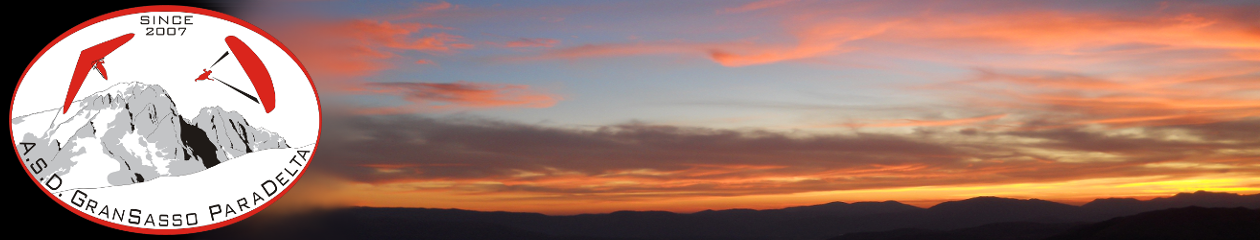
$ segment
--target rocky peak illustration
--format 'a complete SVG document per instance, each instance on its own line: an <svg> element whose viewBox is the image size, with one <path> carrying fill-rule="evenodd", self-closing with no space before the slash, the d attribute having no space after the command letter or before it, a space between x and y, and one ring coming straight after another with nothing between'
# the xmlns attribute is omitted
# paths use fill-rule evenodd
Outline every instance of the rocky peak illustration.
<svg viewBox="0 0 1260 240"><path fill-rule="evenodd" d="M229 159L259 150L283 148L288 148L283 138L274 133L256 128L250 125L244 117L235 111L226 111L219 107L208 107L201 110L189 123L205 132L209 142L216 146L216 153L221 159L225 157Z"/></svg>
<svg viewBox="0 0 1260 240"><path fill-rule="evenodd" d="M35 143L34 148L23 156L41 156L48 165L35 174L38 179L55 173L64 179L71 179L72 188L112 186L138 183L166 176L178 176L196 173L251 152L272 149L289 148L284 139L277 134L251 125L241 114L215 106L203 108L191 119L179 114L169 94L160 86L132 82L116 84L105 90L94 93L73 104L68 114L62 115L60 110L46 111L14 118L13 124L51 119L47 129L31 129L20 137L20 142Z"/></svg>

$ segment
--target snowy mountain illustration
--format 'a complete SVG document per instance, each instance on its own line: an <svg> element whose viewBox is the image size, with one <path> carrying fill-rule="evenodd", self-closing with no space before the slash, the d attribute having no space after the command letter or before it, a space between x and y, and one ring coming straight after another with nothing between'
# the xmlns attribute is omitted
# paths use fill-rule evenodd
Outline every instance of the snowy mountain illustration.
<svg viewBox="0 0 1260 240"><path fill-rule="evenodd" d="M203 108L189 119L177 111L169 94L160 86L132 82L117 84L81 99L64 115L59 108L13 118L14 134L20 143L35 143L24 156L41 157L47 166L32 168L35 177L41 179L56 173L65 184L61 189L94 188L140 183L162 177L189 175L252 152L270 149L290 148L282 137L275 133L251 125L241 114L215 106Z"/></svg>

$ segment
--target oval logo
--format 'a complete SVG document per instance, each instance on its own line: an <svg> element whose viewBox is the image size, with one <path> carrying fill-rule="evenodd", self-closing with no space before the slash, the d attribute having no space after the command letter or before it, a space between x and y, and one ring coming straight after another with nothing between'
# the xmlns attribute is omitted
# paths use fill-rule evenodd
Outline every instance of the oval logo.
<svg viewBox="0 0 1260 240"><path fill-rule="evenodd" d="M257 213L282 196L301 178L315 151L322 119L315 86L303 66L281 43L257 27L226 14L198 8L175 6L151 6L122 10L91 19L67 31L45 47L27 67L14 92L10 115L10 131L17 155L33 181L62 206L91 221L125 231L150 234L180 234L204 231L234 223Z"/></svg>

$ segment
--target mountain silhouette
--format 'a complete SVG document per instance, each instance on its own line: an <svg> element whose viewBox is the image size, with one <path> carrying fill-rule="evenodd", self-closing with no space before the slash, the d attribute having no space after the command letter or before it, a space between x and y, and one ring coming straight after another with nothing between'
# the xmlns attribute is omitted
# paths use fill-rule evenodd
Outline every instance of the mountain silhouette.
<svg viewBox="0 0 1260 240"><path fill-rule="evenodd" d="M1097 199L1080 207L1093 214L1095 219L1105 219L1109 216L1119 216L1164 209L1192 206L1207 207L1235 207L1260 208L1260 194L1246 195L1241 195L1233 193L1221 193L1201 191L1191 193L1180 193L1171 197L1159 198L1143 201L1131 198L1119 198Z"/></svg>
<svg viewBox="0 0 1260 240"><path fill-rule="evenodd" d="M573 236L558 236L491 223L460 221L436 221L418 220L395 214L362 214L362 212L350 210L335 210L310 212L288 216L282 219L270 218L263 216L248 218L239 223L211 231L189 235L193 239L309 239L313 240L328 239L413 239L436 240L616 240L619 238L608 238Z"/></svg>
<svg viewBox="0 0 1260 240"><path fill-rule="evenodd" d="M1131 240L1240 240L1260 239L1260 209L1236 208L1208 208L1193 206L1189 207L1151 211L1090 224L1080 223L1040 223L1020 222L998 223L969 228L953 230L901 229L889 231L850 233L829 240Z"/></svg>
<svg viewBox="0 0 1260 240"><path fill-rule="evenodd" d="M1147 212L1129 216L1116 218L1101 222L1087 225L1046 239L1049 240L1125 240L1134 239L1155 240L1170 239L1221 240L1249 240L1260 239L1260 209L1236 208L1220 208L1186 207Z"/></svg>
<svg viewBox="0 0 1260 240"><path fill-rule="evenodd" d="M1060 203L1036 199L1023 200L993 197L977 197L960 201L944 202L927 209L926 217L928 221L920 226L935 229L950 229L982 225L987 223L1002 222L1068 222L1082 220L1082 214L1079 207Z"/></svg>
<svg viewBox="0 0 1260 240"><path fill-rule="evenodd" d="M807 214L832 215L862 215L904 212L922 210L920 208L894 201L886 201L884 202L857 202L853 203L833 202L825 204L808 206L792 207L785 208L781 210L785 212Z"/></svg>
<svg viewBox="0 0 1260 240"><path fill-rule="evenodd" d="M1040 240L1078 227L1083 224L1065 223L1006 222L989 224L975 227L952 230L901 229L888 231L852 233L829 239L833 240Z"/></svg>
<svg viewBox="0 0 1260 240"><path fill-rule="evenodd" d="M367 222L386 222L397 229L382 226L362 227L352 224L331 224L317 229L301 228L310 231L403 231L409 234L425 234L405 227L428 228L437 225L466 228L485 228L477 231L496 231L504 233L523 234L519 237L503 237L499 239L798 239L827 239L839 236L848 239L866 239L859 236L884 237L870 232L889 232L911 237L903 239L1038 239L1048 237L1084 223L1101 221L1124 215L1104 216L1092 212L1098 207L1081 207L1034 199L1025 200L993 197L979 197L942 203L929 208L920 208L893 201L848 203L836 202L818 205L762 210L743 209L707 210L688 214L659 211L619 211L610 213L553 216L536 213L490 212L450 209L404 208L377 208L357 207L333 210L320 214L302 215L300 221L335 222L350 219ZM1260 194L1246 195L1197 192L1149 200L1124 201L1102 200L1110 204L1129 204L1120 207L1131 209L1153 206L1177 205L1188 206L1237 203L1235 207L1259 203L1252 200ZM247 220L241 224L225 227L218 236L230 235L250 225ZM279 224L290 220L261 221L267 224ZM459 235L451 232L443 232L444 236ZM369 236L383 236L378 233L365 233ZM475 235L469 239L489 239Z"/></svg>

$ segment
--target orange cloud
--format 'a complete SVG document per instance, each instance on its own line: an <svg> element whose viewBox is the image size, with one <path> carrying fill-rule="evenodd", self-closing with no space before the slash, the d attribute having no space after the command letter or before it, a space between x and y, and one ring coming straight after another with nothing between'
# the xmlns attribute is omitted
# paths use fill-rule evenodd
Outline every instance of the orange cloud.
<svg viewBox="0 0 1260 240"><path fill-rule="evenodd" d="M450 10L456 10L461 7L444 1L439 2L435 3L426 2L416 3L410 12L405 13L388 17L390 19L397 20L421 17L431 15L436 12Z"/></svg>
<svg viewBox="0 0 1260 240"><path fill-rule="evenodd" d="M967 93L961 96L977 106L1008 108L1025 117L1035 118L1044 123L1055 122L1041 127L1062 127L1091 124L1107 125L1115 128L1196 124L1236 121L1260 115L1260 97L1246 93L1260 89L1260 83L1251 82L1255 72L1260 72L1260 66L1239 71L1231 71L1227 69L1210 70L1183 76L1143 76L1127 81L1103 79L1075 74L1037 72L1020 74L995 72L991 70L981 70L981 75L974 80L950 83L941 87L956 89L968 89Z"/></svg>
<svg viewBox="0 0 1260 240"><path fill-rule="evenodd" d="M323 47L315 49L297 44L289 44L294 46L294 52L313 73L319 76L356 76L369 75L378 71L389 69L392 65L380 60L396 57L394 53L376 50L362 46L349 46Z"/></svg>
<svg viewBox="0 0 1260 240"><path fill-rule="evenodd" d="M892 17L873 17L851 12L845 18L819 19L808 17L791 20L784 24L798 41L795 46L787 47L774 44L761 44L749 47L749 53L734 55L715 50L710 57L726 66L737 67L836 54L860 48L876 52L885 51L878 44L888 43L916 45L939 51L969 51L1023 54L1053 54L1080 55L1128 45L1142 44L1157 50L1192 49L1260 49L1260 35L1251 30L1256 26L1236 17L1209 11L1141 17L1133 17L1116 14L1079 13L1056 11L1023 11L1013 12L978 14L933 12L915 15L899 15ZM847 43L861 39L869 39L872 44L852 45ZM811 9L803 15L810 16ZM820 16L828 13L813 13Z"/></svg>
<svg viewBox="0 0 1260 240"><path fill-rule="evenodd" d="M432 30L448 30L452 28L426 23L381 21L368 19L342 21L308 21L296 24L285 31L289 44L312 72L313 77L318 80L322 90L333 91L338 95L375 95L400 97L410 104L379 107L356 106L351 108L353 112L361 114L406 114L437 110L457 110L510 107L545 108L553 105L562 98L553 94L538 92L525 85L464 82L446 83L370 83L362 78L393 67L401 54L408 51L415 51L436 55L458 54L459 50L473 48L472 44L463 42L463 37L443 32L428 32ZM422 13L457 9L458 7L445 2L419 4L416 11ZM523 39L521 43L548 46L559 41L552 39ZM412 63L421 65L436 64L432 59L419 59Z"/></svg>
<svg viewBox="0 0 1260 240"><path fill-rule="evenodd" d="M404 50L413 50L438 53L445 53L458 49L471 48L472 44L462 43L456 43L463 37L444 33L435 33L419 38L410 38L412 34L428 28L444 28L437 25L413 23L404 23L396 24L385 21L363 20L355 20L347 23L334 31L339 34L358 40L362 45L383 47Z"/></svg>
<svg viewBox="0 0 1260 240"><path fill-rule="evenodd" d="M1152 129L1142 136L1089 131L1079 128L1026 131L993 131L977 134L923 132L912 136L894 134L821 135L794 137L770 131L739 131L667 126L637 125L604 126L593 130L561 129L503 122L462 119L452 121L417 118L392 118L388 121L359 121L357 125L336 128L340 131L356 131L367 136L339 139L324 145L337 172L358 182L384 185L411 182L431 182L405 191L452 192L487 196L528 195L554 195L594 201L609 200L675 199L690 196L741 196L905 187L1014 184L1148 176L1179 178L1219 174L1223 168L1238 176L1253 176L1260 173L1253 150L1257 121ZM1216 129L1235 129L1239 132L1220 132ZM356 153L370 150L371 155Z"/></svg>
<svg viewBox="0 0 1260 240"><path fill-rule="evenodd" d="M730 8L726 8L717 12L719 13L740 13L752 11L774 7L786 4L796 0L759 0L742 5L738 7Z"/></svg>
<svg viewBox="0 0 1260 240"><path fill-rule="evenodd" d="M517 40L510 41L505 44L506 47L514 48L525 47L551 47L554 45L559 43L560 41L556 39L542 38L521 38Z"/></svg>
<svg viewBox="0 0 1260 240"><path fill-rule="evenodd" d="M442 1L441 1L437 3L418 3L417 5L421 11L430 11L445 10L450 9L454 6L448 2Z"/></svg>
<svg viewBox="0 0 1260 240"><path fill-rule="evenodd" d="M344 21L311 21L292 25L279 33L286 40L285 42L312 72L324 79L342 79L366 76L393 67L389 60L396 58L403 51L418 51L433 54L453 54L459 49L473 48L471 44L460 42L463 37L440 32L421 35L425 29L449 29L438 25L418 23L394 23L383 21L361 19ZM340 89L348 87L336 87L333 89Z"/></svg>
<svg viewBox="0 0 1260 240"><path fill-rule="evenodd" d="M926 127L949 126L964 125L995 120L1008 116L1008 114L997 114L999 115L994 115L970 118L943 120L920 120L906 119L876 123L864 123L842 124L842 126L853 127Z"/></svg>
<svg viewBox="0 0 1260 240"><path fill-rule="evenodd" d="M367 83L364 91L373 93L397 95L415 104L398 107L368 108L360 110L361 114L391 114L412 113L424 110L511 107L544 108L551 106L563 98L555 95L535 92L525 85L478 83L460 81L453 83Z"/></svg>
<svg viewBox="0 0 1260 240"><path fill-rule="evenodd" d="M885 40L943 47L961 47L984 51L1002 51L1025 54L1053 53L1057 54L1078 55L1127 44L1143 44L1159 50L1197 48L1245 49L1260 49L1260 34L1248 32L1248 24L1231 22L1243 19L1231 19L1227 16L1212 16L1207 13L1187 13L1175 15L1161 15L1137 18L1115 15L1041 11L985 15L943 14L926 15L891 31Z"/></svg>
<svg viewBox="0 0 1260 240"><path fill-rule="evenodd" d="M1002 61L978 61L974 58L957 58L962 54L1011 54L1015 56L1085 57L1092 59L1064 61L1042 59L1036 67L1055 67L1060 61L1080 64L1113 61L1119 58L1140 59L1134 57L1141 54L1198 49L1226 50L1229 60L1255 59L1260 48L1260 32L1256 31L1256 19L1245 12L1260 10L1254 7L1178 5L1154 14L1134 15L1127 12L1045 10L1029 7L1004 10L932 11L931 4L905 9L906 4L886 2L834 5L823 1L790 5L791 9L778 15L756 16L773 21L781 19L782 29L753 36L753 40L700 43L671 42L627 44L623 43L595 44L544 53L539 58L577 58L669 53L674 54L703 54L718 63L732 68L811 58L835 56L859 50L867 54L886 55L952 63L1003 65L1011 63ZM770 0L756 2L722 11L749 11L782 5L789 1ZM765 39L785 38L794 39L795 43L783 43ZM1014 61L1025 66L1035 64Z"/></svg>
<svg viewBox="0 0 1260 240"><path fill-rule="evenodd" d="M714 61L728 67L738 67L817 57L841 53L856 50L844 45L849 42L873 37L882 34L890 29L902 24L905 20L877 20L843 19L821 21L804 24L789 24L795 29L791 35L797 39L796 46L786 46L774 44L743 44L733 47L722 47L709 50L709 57Z"/></svg>

